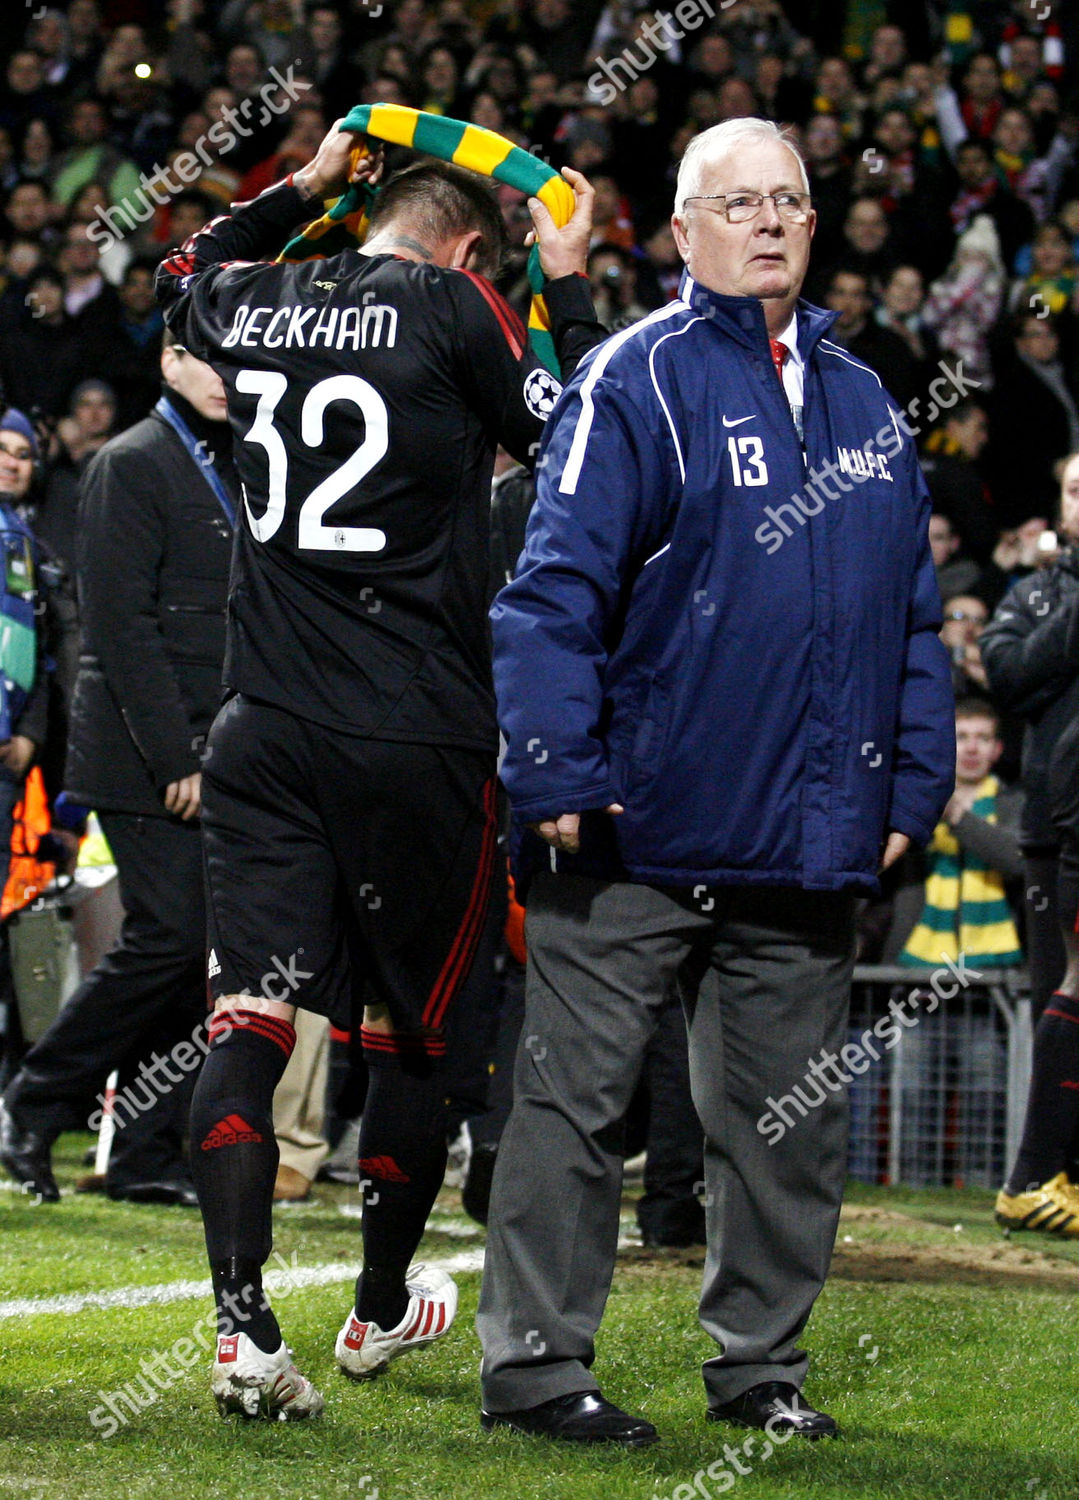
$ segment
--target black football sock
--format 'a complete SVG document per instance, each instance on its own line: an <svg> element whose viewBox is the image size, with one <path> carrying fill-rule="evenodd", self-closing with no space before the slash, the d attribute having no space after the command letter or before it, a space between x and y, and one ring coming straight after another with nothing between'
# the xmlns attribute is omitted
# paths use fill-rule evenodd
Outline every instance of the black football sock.
<svg viewBox="0 0 1079 1500"><path fill-rule="evenodd" d="M372 1321L385 1331L399 1325L409 1305L404 1277L423 1235L426 1221L445 1177L447 1110L444 1079L427 1064L380 1056L370 1069L368 1091L361 1124L359 1166L363 1199L364 1268L356 1284L356 1315L362 1321Z"/></svg>
<svg viewBox="0 0 1079 1500"><path fill-rule="evenodd" d="M237 1257L230 1257L210 1262L219 1336L242 1333L249 1336L259 1349L266 1353L275 1353L282 1343L282 1337L279 1326L262 1287L262 1261Z"/></svg>
<svg viewBox="0 0 1079 1500"><path fill-rule="evenodd" d="M282 1342L279 1327L262 1290L261 1269L270 1252L272 1240L272 1198L279 1156L272 1120L272 1098L296 1042L291 1023L251 1010L218 1013L210 1024L211 1046L195 1089L191 1113L191 1167L202 1213L221 1334L246 1333L263 1352L274 1353Z"/></svg>
<svg viewBox="0 0 1079 1500"><path fill-rule="evenodd" d="M1079 1000L1056 992L1052 996L1037 1025L1034 1040L1032 1075L1023 1138L1005 1190L1013 1195L1045 1183L1067 1168L1079 1119Z"/></svg>

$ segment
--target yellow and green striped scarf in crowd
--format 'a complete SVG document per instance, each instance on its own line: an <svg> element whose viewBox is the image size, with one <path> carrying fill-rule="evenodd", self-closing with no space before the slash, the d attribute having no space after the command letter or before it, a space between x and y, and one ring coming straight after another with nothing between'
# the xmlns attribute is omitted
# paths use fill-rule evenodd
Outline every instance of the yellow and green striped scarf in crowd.
<svg viewBox="0 0 1079 1500"><path fill-rule="evenodd" d="M500 181L543 202L560 228L571 218L575 202L572 188L546 163L495 132L476 125L398 105L376 104L357 106L342 120L341 129L441 159ZM330 257L362 243L367 231L369 207L378 191L356 183L328 207L326 214L310 224L286 246L279 259L288 262ZM537 248L532 248L527 269L533 296L529 318L529 340L536 355L554 375L560 374L542 293L544 282Z"/></svg>
<svg viewBox="0 0 1079 1500"><path fill-rule="evenodd" d="M925 887L926 901L920 918L898 960L901 965L937 966L947 958L957 959L963 952L976 968L1015 965L1023 961L1018 936L1005 895L1003 877L971 853L962 851L948 823L939 822L926 852L931 864ZM997 822L996 803L999 781L991 774L979 784L971 812L991 823Z"/></svg>

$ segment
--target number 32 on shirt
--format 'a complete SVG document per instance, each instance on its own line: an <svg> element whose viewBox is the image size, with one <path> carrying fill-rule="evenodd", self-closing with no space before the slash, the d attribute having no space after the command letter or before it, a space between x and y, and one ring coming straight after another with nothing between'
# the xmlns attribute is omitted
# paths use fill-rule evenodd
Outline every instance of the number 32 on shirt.
<svg viewBox="0 0 1079 1500"><path fill-rule="evenodd" d="M377 552L386 548L386 534L380 528L329 526L322 523L328 510L363 480L388 451L388 424L386 403L371 384L357 375L342 374L319 381L308 391L301 409L301 437L306 446L317 449L324 442L324 418L327 407L334 401L350 401L360 408L365 424L364 439L348 458L313 489L301 505L298 521L297 546L302 550ZM244 440L262 446L268 458L268 506L259 518L252 513L245 493L244 506L249 526L256 539L264 543L274 537L285 515L288 472L288 451L274 423L276 409L287 388L287 377L281 372L242 370L236 375L236 390L259 397L255 418Z"/></svg>

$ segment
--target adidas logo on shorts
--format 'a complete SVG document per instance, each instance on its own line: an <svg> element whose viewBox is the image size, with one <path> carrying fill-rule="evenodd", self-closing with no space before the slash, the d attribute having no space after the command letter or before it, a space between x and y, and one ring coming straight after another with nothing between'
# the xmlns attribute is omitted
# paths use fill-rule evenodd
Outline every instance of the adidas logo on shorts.
<svg viewBox="0 0 1079 1500"><path fill-rule="evenodd" d="M201 1149L205 1151L225 1146L246 1143L262 1143L264 1137L252 1128L237 1114L233 1113L215 1125L201 1144Z"/></svg>
<svg viewBox="0 0 1079 1500"><path fill-rule="evenodd" d="M216 977L221 971L221 966L216 954L216 950L212 948L209 953L208 958L208 978Z"/></svg>

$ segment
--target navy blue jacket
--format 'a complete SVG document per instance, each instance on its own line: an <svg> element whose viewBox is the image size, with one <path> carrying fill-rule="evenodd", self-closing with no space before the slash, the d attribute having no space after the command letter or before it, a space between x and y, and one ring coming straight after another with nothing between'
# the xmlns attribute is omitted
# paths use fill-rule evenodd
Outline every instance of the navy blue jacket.
<svg viewBox="0 0 1079 1500"><path fill-rule="evenodd" d="M492 608L499 721L508 744L502 774L516 813L524 822L623 803L617 819L596 811L583 821L581 855L558 857L558 869L672 885L744 882L874 890L883 841L889 829L927 842L954 785L954 705L928 534L930 503L912 442L878 376L825 338L834 318L803 302L799 307L799 347L806 364L803 448L771 361L761 303L710 292L686 276L680 299L605 342L583 361L548 423L537 469L537 497L517 575Z"/></svg>

